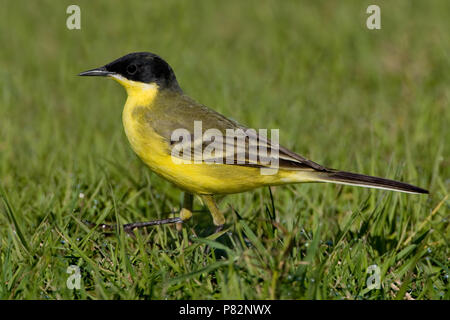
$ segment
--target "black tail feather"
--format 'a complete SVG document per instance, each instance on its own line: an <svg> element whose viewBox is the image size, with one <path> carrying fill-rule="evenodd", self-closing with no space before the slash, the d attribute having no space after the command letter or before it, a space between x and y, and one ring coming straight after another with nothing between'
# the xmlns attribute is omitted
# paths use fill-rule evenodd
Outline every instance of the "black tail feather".
<svg viewBox="0 0 450 320"><path fill-rule="evenodd" d="M412 193L426 194L430 193L427 190L405 183L393 180L360 174L342 171L330 171L326 172L322 172L321 175L323 181L346 184L353 185L363 186L375 188L387 189L397 191Z"/></svg>

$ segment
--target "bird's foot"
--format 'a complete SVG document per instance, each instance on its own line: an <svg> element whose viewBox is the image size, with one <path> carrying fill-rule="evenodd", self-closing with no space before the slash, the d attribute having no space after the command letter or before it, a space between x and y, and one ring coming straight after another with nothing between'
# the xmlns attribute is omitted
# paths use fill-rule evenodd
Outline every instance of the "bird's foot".
<svg viewBox="0 0 450 320"><path fill-rule="evenodd" d="M215 233L215 234L220 232L224 229L224 225L223 224L218 226L217 226L214 233Z"/></svg>
<svg viewBox="0 0 450 320"><path fill-rule="evenodd" d="M129 234L133 234L133 230L141 228L151 226L169 224L175 223L177 224L181 224L185 221L188 220L192 217L192 212L188 210L182 209L180 212L180 216L178 217L163 219L144 222L138 222L126 224L123 225L123 230ZM97 227L101 228L104 232L111 233L115 231L118 227L118 225L101 224L97 226L96 224L86 220L82 220L86 225L92 228Z"/></svg>

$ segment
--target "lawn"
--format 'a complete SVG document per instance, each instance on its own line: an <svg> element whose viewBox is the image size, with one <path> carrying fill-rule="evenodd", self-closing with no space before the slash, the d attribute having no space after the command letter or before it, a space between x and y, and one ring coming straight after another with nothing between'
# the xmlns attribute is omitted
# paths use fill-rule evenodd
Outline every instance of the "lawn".
<svg viewBox="0 0 450 320"><path fill-rule="evenodd" d="M0 299L449 299L449 154L450 40L450 1L174 1L49 1L1 0L0 7ZM177 215L184 193L146 168L131 149L122 129L121 113L127 94L116 82L75 76L79 72L100 66L133 51L152 51L170 62L184 91L196 100L253 128L280 128L280 144L325 166L401 180L430 190L430 195L416 195L330 184L302 184L260 189L226 197L219 204L228 219L223 232L215 234L209 211L196 198L193 218L179 231L172 225L148 228L130 236L119 229L110 235L84 225L82 220L110 224L152 220ZM81 30L66 29L66 7L76 2L81 8ZM381 30L366 29L367 6L376 3L381 7ZM68 288L69 266L77 266L81 274L80 289ZM379 277L379 287L370 286Z"/></svg>

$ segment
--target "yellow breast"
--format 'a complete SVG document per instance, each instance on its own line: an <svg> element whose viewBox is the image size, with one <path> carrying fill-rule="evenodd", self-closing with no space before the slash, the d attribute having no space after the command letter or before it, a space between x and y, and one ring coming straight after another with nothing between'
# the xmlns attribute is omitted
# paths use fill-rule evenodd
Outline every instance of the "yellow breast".
<svg viewBox="0 0 450 320"><path fill-rule="evenodd" d="M147 109L151 110L156 97L158 93L158 86L155 84L147 84L128 80L120 77L117 81L126 88L128 96L122 115L122 119L126 135L135 153L148 165L153 169L156 163L160 161L168 155L167 145L163 140L143 118L143 114L142 109Z"/></svg>

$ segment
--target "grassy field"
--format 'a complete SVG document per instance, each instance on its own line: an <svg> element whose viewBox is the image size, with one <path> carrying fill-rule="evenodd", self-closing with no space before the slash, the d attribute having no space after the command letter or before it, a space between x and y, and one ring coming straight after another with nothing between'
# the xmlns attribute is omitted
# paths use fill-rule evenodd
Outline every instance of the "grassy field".
<svg viewBox="0 0 450 320"><path fill-rule="evenodd" d="M448 41L450 1L115 1L50 1L0 0L0 204L0 299L449 299L449 134L450 42ZM174 226L150 228L131 237L121 231L108 235L84 226L83 219L97 223L136 222L177 215L183 193L147 169L131 150L122 128L121 113L126 97L125 91L112 81L76 77L78 72L102 65L133 51L154 51L172 64L182 88L189 96L253 128L280 128L280 143L325 166L401 180L430 190L430 196L413 195L326 184L306 184L272 188L273 202L268 188L226 197L219 204L227 219L225 232L216 235L209 213L197 198L194 216L179 233ZM374 3L380 4L382 30L366 29L366 7ZM66 6L75 3L81 6L81 30L66 29ZM69 265L81 268L81 289L73 290L66 286ZM382 286L375 290L367 286L369 265L378 266Z"/></svg>

